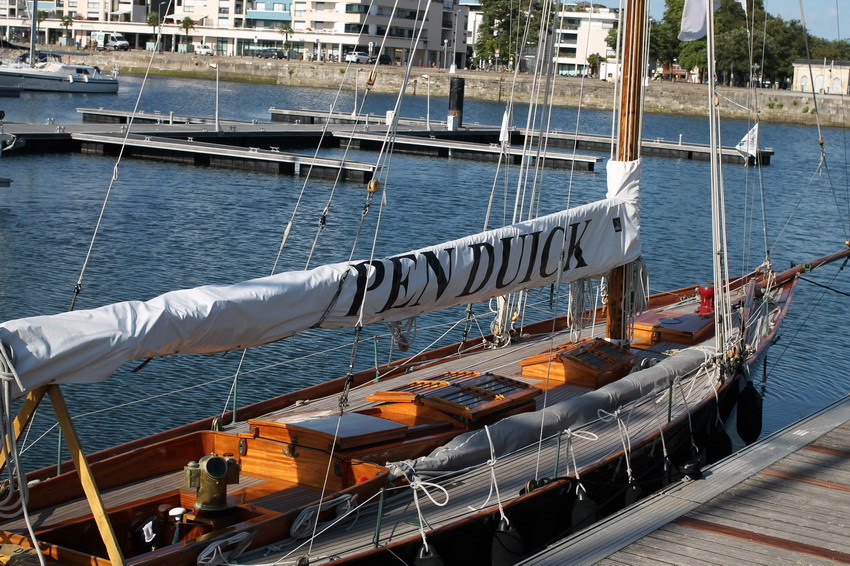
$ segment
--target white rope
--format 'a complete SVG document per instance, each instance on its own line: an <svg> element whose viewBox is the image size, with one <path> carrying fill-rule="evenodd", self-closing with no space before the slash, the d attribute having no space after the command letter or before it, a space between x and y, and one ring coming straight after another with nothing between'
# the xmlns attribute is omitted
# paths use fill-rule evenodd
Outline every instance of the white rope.
<svg viewBox="0 0 850 566"><path fill-rule="evenodd" d="M430 552L426 537L424 525L426 524L425 519L422 513L419 501L418 491L421 489L431 502L438 507L442 507L448 504L450 498L447 490L438 484L420 480L418 476L414 476L409 485L413 489L414 501L419 520L419 526L418 526L426 553ZM429 487L442 491L445 496L445 501L441 503L436 500L428 490Z"/></svg>
<svg viewBox="0 0 850 566"><path fill-rule="evenodd" d="M658 400L653 405L655 411L656 421L658 428L662 445L662 451L664 459L668 459L668 453L664 433L663 427L658 409ZM664 399L663 393L659 398L660 401Z"/></svg>
<svg viewBox="0 0 850 566"><path fill-rule="evenodd" d="M624 452L624 457L626 465L626 471L630 485L634 481L630 461L630 452L631 448L627 425L621 418L621 409L619 408L613 412L609 412L603 409L598 409L597 414L602 422L609 422L616 419Z"/></svg>
<svg viewBox="0 0 850 566"><path fill-rule="evenodd" d="M305 538L311 534L310 529L314 518L317 518L322 506L326 508L334 508L337 517L348 514L357 504L357 498L356 494L343 494L338 497L325 502L308 507L302 510L293 522L289 532L292 539L301 539ZM319 524L317 519L315 525Z"/></svg>
<svg viewBox="0 0 850 566"><path fill-rule="evenodd" d="M566 475L569 476L569 469L570 461L571 459L576 479L580 484L580 477L579 468L576 461L573 443L573 437L579 438L585 440L592 441L596 441L599 439L598 435L589 431L575 431L575 432L568 428L564 432L567 438L567 445L566 449L569 457L567 464Z"/></svg>
<svg viewBox="0 0 850 566"><path fill-rule="evenodd" d="M27 528L28 534L34 548L38 550L39 546L27 508L28 496L28 488L25 476L19 459L18 446L14 431L12 416L11 384L14 379L20 387L20 381L14 368L12 361L13 356L11 350L7 351L8 346L0 342L0 382L2 382L2 405L0 405L0 440L9 476L7 492L3 496L0 516L10 518L22 515ZM45 559L41 552L36 552L40 565L45 566ZM17 491L18 498L13 498Z"/></svg>
<svg viewBox="0 0 850 566"><path fill-rule="evenodd" d="M390 321L386 322L386 326L389 330L392 342L400 351L405 352L407 351L415 338L417 329L416 325L417 317L414 316L402 321Z"/></svg>
<svg viewBox="0 0 850 566"><path fill-rule="evenodd" d="M502 521L509 526L510 522L505 514L501 500L495 472L495 467L497 460L491 435L489 430L489 426L485 425L484 429L486 433L490 448L491 457L486 463L489 467L491 479L490 490L484 503L477 509L471 506L467 507L471 510L476 511L483 509L487 504L495 490L496 500Z"/></svg>
<svg viewBox="0 0 850 566"><path fill-rule="evenodd" d="M197 566L212 566L225 564L228 565L242 554L250 543L254 533L248 531L239 533L227 538L210 544L197 556Z"/></svg>

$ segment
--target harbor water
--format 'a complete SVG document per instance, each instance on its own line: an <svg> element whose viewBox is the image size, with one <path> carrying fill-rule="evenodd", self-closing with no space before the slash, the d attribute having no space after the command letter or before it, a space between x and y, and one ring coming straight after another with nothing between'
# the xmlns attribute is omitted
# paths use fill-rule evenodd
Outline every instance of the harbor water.
<svg viewBox="0 0 850 566"><path fill-rule="evenodd" d="M496 176L496 163L405 155L386 157L385 201L374 200L364 216L367 192L361 184L129 159L73 154L5 154L0 157L0 175L14 181L0 195L0 320L67 311L103 207L102 221L91 250L75 309L84 309L122 300L145 300L170 290L209 284L225 284L325 263L401 253L510 222L518 180L515 167ZM232 377L239 371L236 403L243 405L346 374L354 331L312 331L248 353L240 367L241 351L208 357L156 359L135 373L132 363L101 384L68 386L64 389L85 449L92 451L222 412L233 403ZM776 150L771 165L762 169L724 165L730 272L735 275L762 262L767 244L775 270L840 249L847 239L848 191L844 130L825 129L827 168L821 167L816 128L763 124L760 145ZM798 287L781 335L754 379L765 395L764 433L772 432L847 394L850 387L849 339L844 327L850 318L850 299L825 287L850 293L850 271L834 264L808 274ZM642 243L653 293L712 279L708 163L645 157L642 184ZM79 107L132 110L139 97L139 110L212 117L215 107L215 82L153 77L143 88L141 77L122 76L118 95L23 94L0 101L8 122L80 123ZM352 112L355 96L353 89L338 91L220 82L219 101L221 119L269 120L269 108L306 108ZM540 214L602 198L606 188L604 166L593 172L548 171L536 180ZM58 432L45 402L26 437L25 461L30 469L56 462ZM644 124L644 138L707 143L707 119L648 115ZM420 350L445 333L452 342L462 338L464 309L420 317L410 354ZM554 130L610 133L611 113L559 107L547 119ZM367 368L396 355L383 324L368 329L355 354L355 368ZM466 100L464 123L499 124L504 105ZM546 289L533 292L527 318L536 319L565 306ZM383 115L396 104L394 96L369 94L362 111ZM428 96L406 97L399 114L405 117L426 117ZM723 123L723 145L735 145L752 125L739 121ZM374 163L378 153L332 149L321 154ZM447 100L430 97L430 118L445 121ZM487 305L475 307L483 321L470 332L486 332ZM290 218L296 227L281 252L280 240ZM516 109L515 124L526 125L525 106ZM484 223L492 193L492 213ZM522 219L538 211L520 210Z"/></svg>

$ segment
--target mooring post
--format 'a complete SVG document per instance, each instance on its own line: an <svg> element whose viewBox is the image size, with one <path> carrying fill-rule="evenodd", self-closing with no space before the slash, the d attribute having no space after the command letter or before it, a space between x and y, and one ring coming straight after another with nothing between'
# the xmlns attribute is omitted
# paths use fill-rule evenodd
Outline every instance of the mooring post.
<svg viewBox="0 0 850 566"><path fill-rule="evenodd" d="M449 104L447 127L448 131L456 131L462 127L462 122L464 95L465 80L460 77L452 77L450 81Z"/></svg>

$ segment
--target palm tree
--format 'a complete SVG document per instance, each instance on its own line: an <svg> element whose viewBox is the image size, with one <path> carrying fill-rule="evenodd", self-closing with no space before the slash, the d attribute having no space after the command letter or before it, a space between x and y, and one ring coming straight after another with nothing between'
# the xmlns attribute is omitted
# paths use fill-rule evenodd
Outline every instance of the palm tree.
<svg viewBox="0 0 850 566"><path fill-rule="evenodd" d="M157 12L152 12L147 15L146 20L146 24L152 28L152 32L156 34L156 29L160 22L159 16Z"/></svg>
<svg viewBox="0 0 850 566"><path fill-rule="evenodd" d="M181 20L180 24L180 28L185 31L187 40L186 41L187 45L189 42L189 30L194 28L194 21L191 17L187 16Z"/></svg>
<svg viewBox="0 0 850 566"><path fill-rule="evenodd" d="M293 31L289 23L281 23L278 27L278 31L283 35L285 39L283 47L287 50L290 48L289 37Z"/></svg>
<svg viewBox="0 0 850 566"><path fill-rule="evenodd" d="M284 42L283 47L286 53L286 58L289 59L290 57L290 49L291 45L289 41L290 35L293 31L289 23L285 22L278 25L278 30L284 37Z"/></svg>
<svg viewBox="0 0 850 566"><path fill-rule="evenodd" d="M161 46L159 46L159 38L157 32L157 27L160 26L161 22L158 12L150 12L146 18L146 24L150 26L154 35L156 43L154 48L155 52L158 48L161 53Z"/></svg>
<svg viewBox="0 0 850 566"><path fill-rule="evenodd" d="M62 16L61 20L61 24L65 29L65 37L69 37L70 33L69 29L73 26L74 20L70 15L67 14Z"/></svg>

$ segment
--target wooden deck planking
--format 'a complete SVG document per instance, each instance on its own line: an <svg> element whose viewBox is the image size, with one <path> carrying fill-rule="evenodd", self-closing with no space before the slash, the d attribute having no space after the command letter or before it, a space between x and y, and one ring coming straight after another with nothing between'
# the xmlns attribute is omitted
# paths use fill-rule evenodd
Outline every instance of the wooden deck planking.
<svg viewBox="0 0 850 566"><path fill-rule="evenodd" d="M772 505L789 513L794 513L803 505L827 519L847 519L847 513L846 509L850 508L850 498L833 497L826 501L815 498L821 493L817 488L805 489L806 486L797 485L791 495L777 488L777 482L786 481L782 479L756 475L747 482L748 486L737 486L725 492L733 498L751 502L755 505L764 504Z"/></svg>
<svg viewBox="0 0 850 566"><path fill-rule="evenodd" d="M833 557L850 563L850 543L847 493L821 485L812 485L759 473L763 469L790 466L781 460L811 443L817 446L837 446L850 432L850 401L850 395L820 412L773 435L709 469L705 480L677 484L600 523L526 560L521 564L670 564L668 552L681 553L680 563L718 561L722 564L834 564ZM793 457L791 466L798 472L824 473L825 468L834 480L847 483L850 478L850 460L836 467L834 454L821 454L825 459L813 458L814 451L806 451L805 457ZM713 556L694 558L690 553L706 547L705 540L712 544ZM653 553L643 553L645 548L651 548Z"/></svg>
<svg viewBox="0 0 850 566"><path fill-rule="evenodd" d="M184 474L183 469L132 483L121 487L102 491L101 495L106 507L111 508L131 502L139 498L139 493L144 493L152 496L158 493L167 493L184 487ZM36 529L46 523L54 524L58 522L77 518L91 513L88 502L84 497L71 502L45 508L29 513L33 524ZM228 486L229 493L251 486L262 484L265 480L243 475L240 479L240 484ZM21 518L0 524L0 529L15 532L20 532L26 529L25 521Z"/></svg>
<svg viewBox="0 0 850 566"><path fill-rule="evenodd" d="M451 509L438 507L420 494L420 507L430 528L437 528L459 518L458 510L467 515L474 513L468 507L479 508L486 503L486 509L496 508L495 497L488 498L491 480L489 469L483 468L457 475L444 482L452 499ZM361 510L357 523L350 531L334 529L314 542L312 559L343 554L355 548L370 548L377 517L374 507ZM390 505L385 505L380 542L385 545L392 541L418 536L417 519L412 492L404 487L410 494ZM517 497L520 489L533 477L537 455L534 447L524 450L526 456L496 464L496 474L501 496L503 502ZM597 441L574 441L579 466L585 466L623 448L616 423L596 421L585 428L600 435ZM650 403L642 403L635 408L629 418L629 432L634 439L657 431L656 410ZM556 440L548 438L543 444L538 477L551 476L554 470ZM241 557L242 563L261 563L280 558L289 559L299 556L298 551L288 557L286 552ZM707 379L701 378L702 385L687 391L692 401L705 395L710 386ZM675 413L685 411L679 395L674 404ZM566 464L562 445L560 463L561 470ZM441 502L444 496L436 494Z"/></svg>
<svg viewBox="0 0 850 566"><path fill-rule="evenodd" d="M834 566L834 562L797 553L792 553L788 556L778 556L770 548L739 539L734 539L716 534L687 528L672 523L646 537L647 541L655 541L659 544L681 544L684 539L689 546L702 549L716 554L718 548L722 547L726 549L728 555L735 557L736 563L763 564L769 564L777 566L797 566L801 564L820 565L830 565Z"/></svg>

